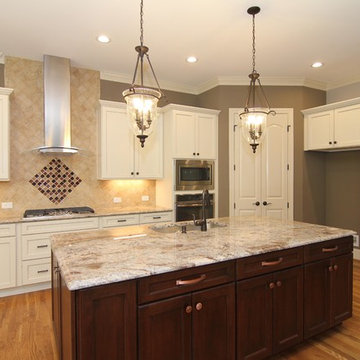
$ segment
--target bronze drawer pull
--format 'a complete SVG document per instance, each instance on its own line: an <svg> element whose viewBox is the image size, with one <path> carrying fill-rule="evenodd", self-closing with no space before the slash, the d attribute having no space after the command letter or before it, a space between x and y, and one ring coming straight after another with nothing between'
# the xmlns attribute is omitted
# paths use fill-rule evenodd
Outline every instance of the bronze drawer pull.
<svg viewBox="0 0 360 360"><path fill-rule="evenodd" d="M116 221L119 223L128 221L125 219L120 219Z"/></svg>
<svg viewBox="0 0 360 360"><path fill-rule="evenodd" d="M161 219L161 216L153 216L153 219Z"/></svg>
<svg viewBox="0 0 360 360"><path fill-rule="evenodd" d="M45 273L49 271L50 270L38 270L37 272L38 274L43 273Z"/></svg>
<svg viewBox="0 0 360 360"><path fill-rule="evenodd" d="M46 248L49 246L47 245L38 245L37 248Z"/></svg>
<svg viewBox="0 0 360 360"><path fill-rule="evenodd" d="M329 252L333 252L338 250L338 246L336 246L332 248L322 248L322 252L326 253Z"/></svg>
<svg viewBox="0 0 360 360"><path fill-rule="evenodd" d="M274 266L279 264L283 261L283 257L280 257L278 260L274 261L265 261L261 262L261 265L264 266Z"/></svg>
<svg viewBox="0 0 360 360"><path fill-rule="evenodd" d="M189 285L197 284L198 283L206 279L206 276L207 275L203 274L199 277L194 279L186 280L176 280L176 286Z"/></svg>

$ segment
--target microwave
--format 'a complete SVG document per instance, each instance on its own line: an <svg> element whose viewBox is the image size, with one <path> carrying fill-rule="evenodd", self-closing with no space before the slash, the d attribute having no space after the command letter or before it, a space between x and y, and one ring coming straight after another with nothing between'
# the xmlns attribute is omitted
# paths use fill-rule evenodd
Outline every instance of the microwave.
<svg viewBox="0 0 360 360"><path fill-rule="evenodd" d="M175 164L176 168L176 183L175 190L201 190L205 189L212 190L214 189L214 161L200 160L176 160Z"/></svg>

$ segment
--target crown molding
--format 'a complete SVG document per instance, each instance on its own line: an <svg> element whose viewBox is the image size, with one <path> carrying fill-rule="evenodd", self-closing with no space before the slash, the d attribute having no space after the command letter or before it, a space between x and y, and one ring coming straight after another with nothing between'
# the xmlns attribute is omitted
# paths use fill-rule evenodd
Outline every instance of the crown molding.
<svg viewBox="0 0 360 360"><path fill-rule="evenodd" d="M196 92L196 88L192 86L183 84L179 84L174 82L166 81L159 79L159 85L160 83L162 89L196 95L198 95ZM133 83L132 82L132 76L131 76L127 74L122 74L107 72L100 72L100 78L101 80L105 80L119 82L129 84Z"/></svg>
<svg viewBox="0 0 360 360"><path fill-rule="evenodd" d="M360 76L356 76L350 81L337 82L329 83L327 87L327 90L332 90L343 87L352 85L358 83L360 83Z"/></svg>
<svg viewBox="0 0 360 360"><path fill-rule="evenodd" d="M10 88L6 88L0 87L0 95L10 95L13 91L14 90Z"/></svg>

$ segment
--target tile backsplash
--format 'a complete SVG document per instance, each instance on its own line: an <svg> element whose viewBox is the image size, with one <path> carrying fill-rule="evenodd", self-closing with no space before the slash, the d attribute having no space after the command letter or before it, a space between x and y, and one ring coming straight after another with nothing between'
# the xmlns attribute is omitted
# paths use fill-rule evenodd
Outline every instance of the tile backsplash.
<svg viewBox="0 0 360 360"><path fill-rule="evenodd" d="M155 205L155 181L145 180L121 180L107 181L97 180L97 114L100 92L100 77L97 71L75 68L71 68L71 106L72 128L72 145L78 147L83 150L78 154L57 156L55 160L53 155L40 154L31 150L43 144L43 83L42 62L12 57L5 57L5 86L15 90L10 98L10 117L11 121L10 130L10 182L0 182L0 202L7 202L11 201L14 205L13 209L5 210L0 209L0 215L20 215L25 209L40 208L78 206L90 206L96 208L107 208L137 206L144 204L141 199L141 195L149 195L149 200L145 204L150 206ZM62 184L49 196L51 189L47 188L47 184L36 181L35 174L39 174L43 169L49 176L49 170L53 174L49 167L54 161L62 164L61 173L67 168L69 179L74 176L73 184ZM113 203L113 197L122 197L122 202L118 204ZM63 197L64 189L68 189L67 196ZM71 175L72 171L76 176Z"/></svg>

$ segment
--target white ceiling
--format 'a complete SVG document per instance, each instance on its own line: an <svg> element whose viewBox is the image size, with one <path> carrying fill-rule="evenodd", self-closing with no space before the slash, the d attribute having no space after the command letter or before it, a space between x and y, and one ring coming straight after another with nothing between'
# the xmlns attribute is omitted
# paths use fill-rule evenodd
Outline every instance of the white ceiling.
<svg viewBox="0 0 360 360"><path fill-rule="evenodd" d="M306 84L317 88L328 89L360 80L360 0L180 0L144 0L144 15L145 43L150 49L150 57L162 87L198 93L218 83L227 84L247 83L247 76L251 69L251 16L246 13L248 7L256 5L261 7L261 12L256 17L257 53L257 67L264 84ZM134 70L136 55L133 47L139 44L139 0L31 0L0 0L0 50L5 55L41 60L43 53L71 58L72 65L100 70L103 78L117 78L121 81L129 81ZM97 43L96 36L104 32L112 39L108 45ZM200 60L195 64L186 64L185 57L195 54ZM324 68L314 69L309 66L315 61L323 61Z"/></svg>

